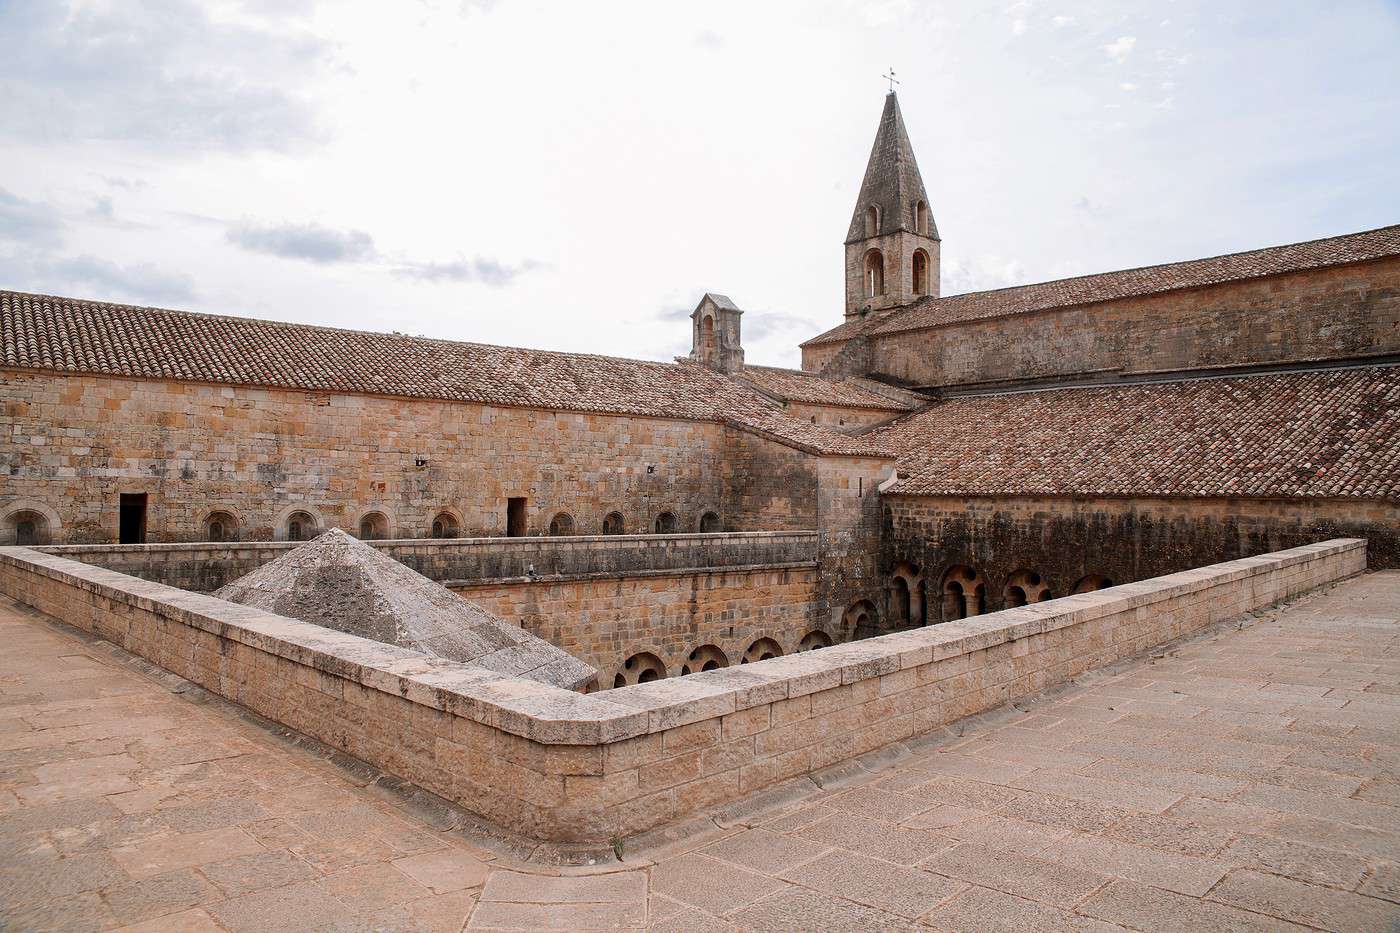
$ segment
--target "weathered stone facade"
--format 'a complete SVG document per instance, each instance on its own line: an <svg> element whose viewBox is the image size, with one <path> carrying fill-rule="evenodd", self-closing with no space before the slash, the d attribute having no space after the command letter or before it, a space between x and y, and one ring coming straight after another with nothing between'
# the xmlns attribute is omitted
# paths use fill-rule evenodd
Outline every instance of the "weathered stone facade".
<svg viewBox="0 0 1400 933"><path fill-rule="evenodd" d="M737 442L756 456L798 463L804 457L774 443L704 421L616 416L362 395L322 394L183 382L8 372L0 387L11 432L3 453L6 498L42 503L56 513L60 526L49 531L55 544L117 541L120 494L147 494L146 541L205 541L209 515L220 511L235 517L240 540L282 540L292 511L306 511L322 529L335 526L358 532L362 517L376 511L387 517L387 537L430 537L436 516L451 515L458 536L505 535L510 498L524 498L526 534L547 534L553 515L568 514L578 533L599 533L606 515L617 512L627 533L649 533L664 512L675 516L678 531L694 531L707 511L732 530L811 528L810 484L794 487L764 480L752 485L725 453ZM755 488L765 488L761 505L750 511Z"/></svg>
<svg viewBox="0 0 1400 933"><path fill-rule="evenodd" d="M817 533L813 531L788 532L597 536L376 541L372 546L431 579L447 585L463 585L536 576L574 576L608 574L622 577L652 572L815 562L817 558ZM198 592L210 592L283 555L297 545L290 542L237 542L135 545L64 545L43 547L43 551L162 584Z"/></svg>
<svg viewBox="0 0 1400 933"><path fill-rule="evenodd" d="M1088 376L1150 375L1207 368L1370 357L1400 353L1400 257L1370 262L1024 314L951 323L938 327L872 336L875 372L920 385L944 387ZM804 351L804 368L818 369L839 349L824 344Z"/></svg>
<svg viewBox="0 0 1400 933"><path fill-rule="evenodd" d="M786 410L794 417L843 431L858 431L889 421L900 413L887 410L837 406L800 402L790 402Z"/></svg>
<svg viewBox="0 0 1400 933"><path fill-rule="evenodd" d="M1033 574L1041 579L1040 599L1068 596L1082 586L1094 589L1174 573L1219 559L1234 560L1351 534L1368 537L1368 563L1374 567L1400 567L1400 506L1390 502L1316 501L1189 498L1160 499L1020 497L948 497L893 495L884 497L885 527L880 578L889 584L882 610L888 613L899 593L895 577L902 567L916 596L923 585L929 623L945 619L945 593L958 568L970 568L986 588L980 611L991 612L1017 605L1008 592L1017 574Z"/></svg>
<svg viewBox="0 0 1400 933"><path fill-rule="evenodd" d="M635 575L598 575L586 578L497 581L450 585L455 592L600 669L600 684L613 685L628 659L645 653L660 659L667 677L700 671L706 659L721 667L742 664L749 649L765 638L778 646L778 656L801 650L805 638L818 631L826 636L823 645L842 640L841 631L818 617L816 607L818 576L816 562L784 567L721 568L686 571L660 571Z"/></svg>

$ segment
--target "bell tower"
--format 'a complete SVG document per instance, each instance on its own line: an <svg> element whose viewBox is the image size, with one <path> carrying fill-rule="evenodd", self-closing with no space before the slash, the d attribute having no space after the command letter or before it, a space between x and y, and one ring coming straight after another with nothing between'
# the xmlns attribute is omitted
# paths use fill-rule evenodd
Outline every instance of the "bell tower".
<svg viewBox="0 0 1400 933"><path fill-rule="evenodd" d="M938 297L940 290L940 240L894 90L889 91L845 243L846 289L846 318L853 318L868 312L905 304L926 296Z"/></svg>
<svg viewBox="0 0 1400 933"><path fill-rule="evenodd" d="M706 292L691 315L693 330L693 343L689 359L722 372L731 373L744 369L744 353L741 342L741 317L743 313L728 296Z"/></svg>

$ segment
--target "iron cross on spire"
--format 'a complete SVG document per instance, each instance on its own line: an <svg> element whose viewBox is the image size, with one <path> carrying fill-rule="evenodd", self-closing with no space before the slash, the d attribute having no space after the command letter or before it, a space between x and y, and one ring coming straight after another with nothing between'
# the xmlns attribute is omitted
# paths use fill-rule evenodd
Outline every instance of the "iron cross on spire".
<svg viewBox="0 0 1400 933"><path fill-rule="evenodd" d="M891 65L888 74L881 75L881 77L889 82L889 92L893 93L895 84L900 83L895 76L895 71Z"/></svg>

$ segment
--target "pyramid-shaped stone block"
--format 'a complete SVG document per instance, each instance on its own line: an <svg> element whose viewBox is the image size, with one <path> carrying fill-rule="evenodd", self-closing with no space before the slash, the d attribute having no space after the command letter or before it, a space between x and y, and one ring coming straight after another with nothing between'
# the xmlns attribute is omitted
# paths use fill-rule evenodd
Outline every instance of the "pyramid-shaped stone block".
<svg viewBox="0 0 1400 933"><path fill-rule="evenodd" d="M501 673L527 678L569 689L581 689L597 676L596 669L551 644L507 622L337 528L332 530L217 590L214 596L321 626Z"/></svg>

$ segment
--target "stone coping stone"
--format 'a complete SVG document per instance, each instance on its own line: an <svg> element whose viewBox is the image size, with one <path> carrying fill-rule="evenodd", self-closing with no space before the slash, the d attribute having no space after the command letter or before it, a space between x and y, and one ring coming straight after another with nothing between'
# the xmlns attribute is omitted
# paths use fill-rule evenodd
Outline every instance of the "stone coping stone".
<svg viewBox="0 0 1400 933"><path fill-rule="evenodd" d="M564 583L641 578L648 578L736 573L767 572L789 570L817 570L820 565L817 560L751 564L715 565L567 574L540 574L533 576L492 577L468 579L449 579L440 581L441 585L449 588L460 587L503 586Z"/></svg>
<svg viewBox="0 0 1400 933"><path fill-rule="evenodd" d="M1365 539L1337 539L1213 565L1092 592L745 665L584 695L529 680L484 671L399 648L27 548L0 547L2 562L346 679L545 744L580 745L604 744L726 715L739 710L825 690L1127 611L1250 577L1365 548Z"/></svg>

